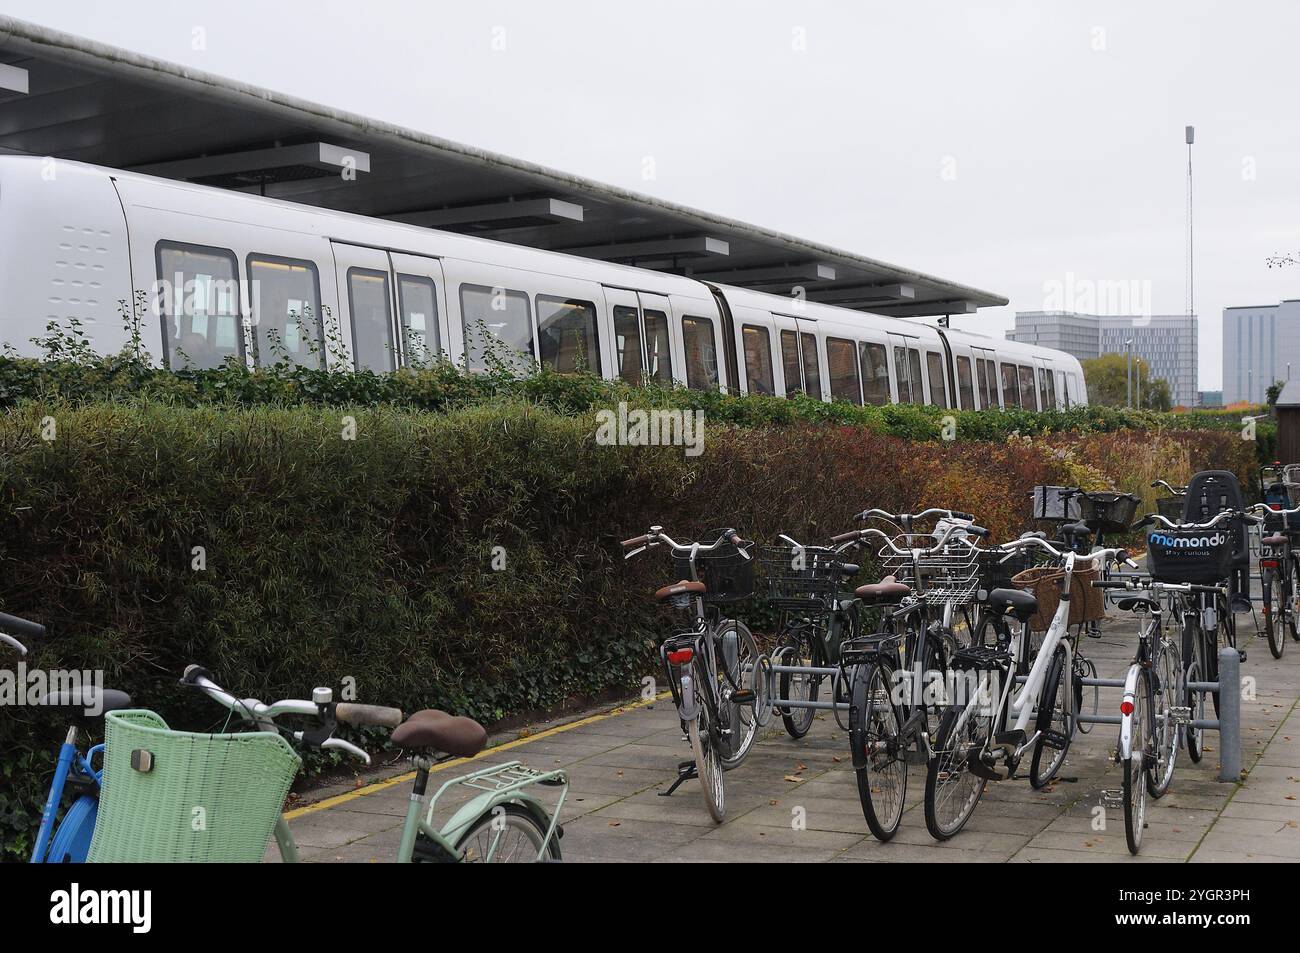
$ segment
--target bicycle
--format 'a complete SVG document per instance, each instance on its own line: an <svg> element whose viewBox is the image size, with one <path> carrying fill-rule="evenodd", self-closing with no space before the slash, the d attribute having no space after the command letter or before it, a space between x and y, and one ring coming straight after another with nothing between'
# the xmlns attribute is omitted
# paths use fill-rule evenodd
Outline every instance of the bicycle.
<svg viewBox="0 0 1300 953"><path fill-rule="evenodd" d="M956 643L951 630L954 607L970 600L978 583L974 549L966 536L987 536L988 531L973 524L952 521L950 510L928 510L921 514L889 514L868 509L858 518L881 517L901 525L905 533L895 538L872 526L833 537L836 544L859 544L874 536L883 542L881 556L893 562L897 572L854 591L864 606L885 610L881 631L846 642L841 649L841 679L849 684L850 750L864 817L874 837L883 842L892 839L899 828L905 804L910 751L922 762L931 763L935 753L934 728L946 689L942 682L949 667L946 646ZM915 520L938 513L951 522L938 534L914 533ZM917 545L923 536L928 545Z"/></svg>
<svg viewBox="0 0 1300 953"><path fill-rule="evenodd" d="M1292 540L1300 530L1293 522L1300 512L1300 506L1286 509L1275 503L1254 505L1247 511L1263 516L1260 544L1260 566L1262 605L1265 630L1272 656L1276 659L1282 658L1286 643L1284 628L1293 640L1300 641L1300 634L1297 630L1297 554L1292 548Z"/></svg>
<svg viewBox="0 0 1300 953"><path fill-rule="evenodd" d="M473 720L434 709L421 710L403 719L400 709L334 701L331 688L314 688L311 700L284 699L268 705L253 699L238 699L214 682L209 672L194 664L186 669L181 683L198 689L231 712L235 718L262 731L273 731L317 748L342 751L369 765L367 752L333 734L339 724L392 727L391 742L398 747L419 752L411 756L416 772L395 860L400 863L492 863L557 861L561 859L559 818L568 789L567 775L562 770L539 771L515 761L489 767L448 780L430 798L426 788L437 751L453 757L472 758L486 746L486 730ZM432 826L438 800L456 785L482 792L460 807L439 830ZM282 814L276 820L273 834L282 859L290 864L300 862L296 842ZM539 784L562 789L553 814L527 789ZM312 729L284 729L276 719L288 716L313 719Z"/></svg>
<svg viewBox="0 0 1300 953"><path fill-rule="evenodd" d="M968 679L969 701L949 706L943 713L935 744L935 756L928 764L925 798L926 824L932 836L941 841L951 838L966 825L989 782L1015 778L1025 753L1044 740L1060 753L1052 760L1063 763L1075 721L1070 705L1073 698L1071 648L1068 632L1072 579L1078 565L1122 563L1136 567L1122 549L1097 548L1086 556L1058 549L1039 537L1032 536L1001 544L1000 551L1011 552L1030 547L1041 548L1064 563L1060 603L1019 691L1013 695L1017 654L1024 648L1003 642L991 647L973 645L954 654L951 665ZM1028 621L1038 610L1038 599L1031 593L1020 590L995 590L987 599L994 611L1010 612L1022 623L1018 637L1023 647ZM1052 700L1047 689L1049 670L1063 675L1064 691ZM1028 735L1028 727L1037 715L1034 735ZM1014 712L1014 725L1006 727Z"/></svg>
<svg viewBox="0 0 1300 953"><path fill-rule="evenodd" d="M1157 479L1150 484L1152 489L1166 489L1169 495L1158 497L1156 501L1158 514L1178 523L1182 520L1186 506L1187 492L1187 485L1174 485L1163 479Z"/></svg>
<svg viewBox="0 0 1300 953"><path fill-rule="evenodd" d="M694 760L679 763L677 778L661 796L670 796L685 782L697 777L703 790L707 810L714 821L720 824L726 815L724 772L742 764L756 740L758 725L756 710L768 702L760 702L753 686L769 682L759 662L759 649L750 630L740 620L724 617L719 605L749 597L754 588L754 573L750 541L743 540L733 528L722 529L713 543L677 543L658 526L652 526L647 534L623 541L626 560L658 545L668 546L678 565L680 581L659 588L654 595L659 602L694 613L694 628L666 637L659 646L660 659ZM751 674L751 687L740 684L745 672Z"/></svg>
<svg viewBox="0 0 1300 953"><path fill-rule="evenodd" d="M844 547L804 546L787 535L779 535L786 547L765 547L759 550L758 560L766 588L765 604L778 610L775 647L770 661L777 666L823 669L838 666L841 645L859 635L858 597L840 592L841 584L858 573L861 566L843 560ZM779 706L785 730L793 739L803 738L812 727L824 674L814 671L807 673L781 672L778 679L780 699L809 703L807 707ZM832 677L832 702L846 701L842 680Z"/></svg>
<svg viewBox="0 0 1300 953"><path fill-rule="evenodd" d="M1168 635L1161 596L1170 598L1174 615L1185 617L1198 611L1189 601L1194 594L1227 595L1224 587L1165 582L1149 577L1094 581L1095 588L1143 593L1117 600L1118 609L1151 616L1141 627L1137 649L1124 681L1116 759L1122 766L1122 787L1119 797L1124 809L1126 840L1130 854L1139 853L1146 824L1146 797L1159 798L1168 791L1175 770L1178 751L1191 720L1192 710L1186 703L1190 697L1179 641Z"/></svg>
<svg viewBox="0 0 1300 953"><path fill-rule="evenodd" d="M1191 709L1192 723L1185 732L1186 747L1193 762L1200 762L1203 752L1203 729L1195 727L1195 722L1204 720L1206 702L1204 693L1193 690L1190 685L1199 681L1218 682L1218 653L1221 643L1237 649L1235 620L1232 605L1235 588L1237 537L1233 526L1245 523L1258 524L1263 521L1243 511L1224 509L1207 521L1200 523L1175 523L1157 514L1149 514L1133 526L1135 530L1162 525L1162 531L1147 534L1148 568L1152 578L1163 582L1190 583L1203 588L1193 591L1183 612L1184 623L1181 656L1184 671L1185 706ZM1220 692L1210 692L1216 716L1219 712ZM1238 649L1243 661L1246 653Z"/></svg>

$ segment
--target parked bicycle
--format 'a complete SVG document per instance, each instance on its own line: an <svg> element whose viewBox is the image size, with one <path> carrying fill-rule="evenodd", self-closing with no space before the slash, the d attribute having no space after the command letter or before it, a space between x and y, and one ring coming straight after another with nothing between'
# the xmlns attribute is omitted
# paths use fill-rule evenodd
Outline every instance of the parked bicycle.
<svg viewBox="0 0 1300 953"><path fill-rule="evenodd" d="M1288 509L1275 502L1251 506L1249 512L1262 518L1259 560L1264 628L1273 657L1280 660L1285 649L1287 633L1293 640L1300 641L1300 633L1297 629L1297 601L1296 582L1300 556L1293 547L1300 536L1300 506Z"/></svg>
<svg viewBox="0 0 1300 953"><path fill-rule="evenodd" d="M880 631L845 642L841 649L842 678L850 685L850 748L863 814L874 837L888 842L897 832L905 805L909 760L932 762L938 745L933 734L946 698L950 651L957 646L953 632L954 608L970 600L978 585L975 550L968 538L987 536L987 530L964 521L953 520L951 511L934 509L918 514L889 514L874 510L865 511L859 518L880 517L905 530L895 537L873 526L834 537L836 544L881 541L880 556L895 571L877 583L859 587L855 593L865 606L884 610ZM937 515L949 521L940 533L916 533L916 520Z"/></svg>
<svg viewBox="0 0 1300 953"><path fill-rule="evenodd" d="M1032 536L1001 544L1002 551L1013 552L1029 547L1040 548L1063 562L1061 601L1020 689L1014 692L1018 645L972 646L954 654L952 668L966 677L968 699L949 706L944 712L927 773L925 808L927 827L935 839L948 840L965 826L982 796L988 782L1015 778L1024 755L1043 741L1051 747L1056 770L1064 760L1076 720L1073 706L1071 643L1068 634L1072 580L1077 567L1121 563L1137 567L1120 548L1100 548L1084 556L1054 548L1048 541ZM1014 615L1021 622L1020 639L1028 633L1024 623L1039 609L1034 594L1018 590L996 590L987 598L991 606ZM1059 672L1056 698L1049 696L1048 672ZM1034 734L1027 732L1035 720Z"/></svg>
<svg viewBox="0 0 1300 953"><path fill-rule="evenodd" d="M1146 824L1146 797L1160 798L1168 791L1175 771L1177 755L1193 716L1189 702L1195 691L1185 683L1188 669L1183 666L1181 633L1172 631L1169 622L1177 619L1183 634L1194 624L1187 616L1200 613L1194 597L1204 595L1227 598L1226 587L1162 581L1148 577L1093 581L1093 587L1134 593L1117 600L1117 609L1149 617L1140 626L1138 646L1124 681L1116 759L1122 767L1122 788L1119 795L1124 811L1127 847L1134 856L1139 852Z"/></svg>
<svg viewBox="0 0 1300 953"><path fill-rule="evenodd" d="M656 600L693 613L693 627L665 638L659 648L661 662L694 760L680 763L676 780L663 794L668 797L685 781L698 777L704 792L706 808L714 821L720 823L726 813L724 772L742 764L757 736L756 704L766 705L771 699L758 700L753 685L769 682L760 670L758 645L749 629L741 621L724 615L721 606L749 597L754 589L753 543L742 539L733 528L721 529L712 543L677 543L658 526L652 526L647 534L623 541L628 559L657 546L667 546L676 561L679 580L656 590ZM743 684L747 673L751 684Z"/></svg>
<svg viewBox="0 0 1300 953"><path fill-rule="evenodd" d="M234 720L255 729L249 734L201 735L170 731L158 716L140 710L110 714L102 816L90 852L91 861L260 859L272 834L283 860L294 864L300 860L296 842L280 810L280 800L300 762L296 757L283 757L273 763L242 758L249 777L242 776L238 766L219 773L186 770L197 760L212 767L216 745L242 749L235 759L256 749L284 748L284 739L325 750L338 750L368 764L367 752L334 734L339 725L392 727L391 743L414 753L415 776L395 857L397 862L531 862L561 859L558 817L567 793L567 777L563 771L537 771L517 762L495 765L448 780L430 798L426 791L437 753L469 759L486 745L486 731L477 722L428 708L404 719L396 708L333 701L331 688L314 688L311 699L287 699L268 704L252 699L239 699L214 682L206 669L191 664L181 679L227 709ZM440 829L433 826L434 812L442 795L457 786L480 792L458 809ZM529 789L540 784L562 789L553 815ZM205 827L189 835L192 805L205 805ZM284 727L281 719L305 719L309 728ZM231 858L233 840L244 846L243 855ZM114 749L115 731L129 743ZM199 745L197 757L185 756Z"/></svg>

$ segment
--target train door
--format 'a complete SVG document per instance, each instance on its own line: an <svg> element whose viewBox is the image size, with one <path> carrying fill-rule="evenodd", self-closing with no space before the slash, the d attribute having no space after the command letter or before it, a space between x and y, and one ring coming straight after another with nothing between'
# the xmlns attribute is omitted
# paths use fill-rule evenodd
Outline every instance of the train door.
<svg viewBox="0 0 1300 953"><path fill-rule="evenodd" d="M349 344L354 369L367 369L379 372L393 371L397 366L399 357L392 276L387 252L380 249L332 242L340 311L338 325Z"/></svg>
<svg viewBox="0 0 1300 953"><path fill-rule="evenodd" d="M918 338L891 333L889 337L896 378L899 403L923 404L927 402L924 387L924 379Z"/></svg>
<svg viewBox="0 0 1300 953"><path fill-rule="evenodd" d="M772 314L777 328L780 352L780 366L783 372L786 397L801 393L820 400L823 394L821 364L815 322L786 315Z"/></svg>
<svg viewBox="0 0 1300 953"><path fill-rule="evenodd" d="M971 348L975 364L975 387L979 409L998 409L1001 405L998 372L994 353L991 349L976 347Z"/></svg>
<svg viewBox="0 0 1300 953"><path fill-rule="evenodd" d="M402 366L420 367L427 366L440 358L462 353L463 345L458 341L453 345L449 336L445 282L439 259L402 253L390 253L390 258L395 294L398 355Z"/></svg>
<svg viewBox="0 0 1300 953"><path fill-rule="evenodd" d="M652 381L671 386L674 379L672 355L671 310L668 299L664 296L605 286L604 291L609 319L608 323L614 359L610 374L637 386Z"/></svg>

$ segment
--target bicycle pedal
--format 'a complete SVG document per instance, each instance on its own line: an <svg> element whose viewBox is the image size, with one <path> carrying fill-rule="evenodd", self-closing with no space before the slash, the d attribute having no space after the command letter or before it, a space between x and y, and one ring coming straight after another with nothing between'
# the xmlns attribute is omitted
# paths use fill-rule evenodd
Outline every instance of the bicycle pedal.
<svg viewBox="0 0 1300 953"><path fill-rule="evenodd" d="M1099 792L1099 802L1103 807L1114 808L1122 808L1124 804L1122 791L1114 789L1104 789Z"/></svg>
<svg viewBox="0 0 1300 953"><path fill-rule="evenodd" d="M1247 658L1247 653L1245 649L1238 649L1239 661L1244 664Z"/></svg>
<svg viewBox="0 0 1300 953"><path fill-rule="evenodd" d="M738 705L753 705L756 699L756 693L750 689L740 689L733 691L730 697L731 702Z"/></svg>
<svg viewBox="0 0 1300 953"><path fill-rule="evenodd" d="M1041 736L1044 746L1059 750L1065 749L1069 743L1069 739L1067 735L1062 732L1049 729L1042 732Z"/></svg>
<svg viewBox="0 0 1300 953"><path fill-rule="evenodd" d="M1191 724L1192 720L1192 710L1190 706L1172 706L1167 710L1170 717L1176 726L1187 726Z"/></svg>

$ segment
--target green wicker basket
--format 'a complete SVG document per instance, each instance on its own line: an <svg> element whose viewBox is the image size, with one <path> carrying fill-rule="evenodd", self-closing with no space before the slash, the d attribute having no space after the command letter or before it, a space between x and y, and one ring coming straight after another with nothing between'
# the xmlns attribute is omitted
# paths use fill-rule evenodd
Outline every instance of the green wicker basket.
<svg viewBox="0 0 1300 953"><path fill-rule="evenodd" d="M202 734L170 730L162 718L147 710L112 711L107 715L103 781L96 826L89 853L88 862L261 862L289 787L300 766L301 759L281 736L273 732Z"/></svg>

